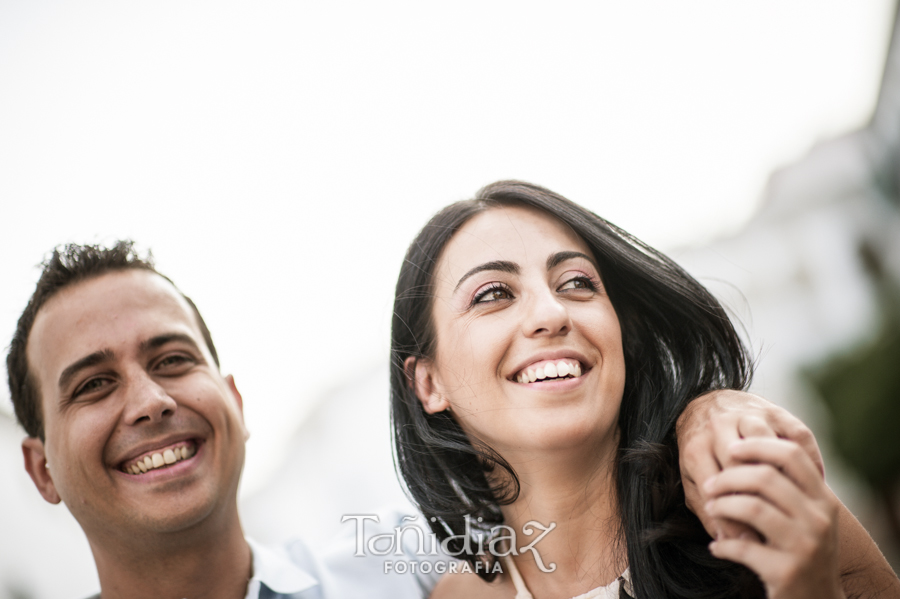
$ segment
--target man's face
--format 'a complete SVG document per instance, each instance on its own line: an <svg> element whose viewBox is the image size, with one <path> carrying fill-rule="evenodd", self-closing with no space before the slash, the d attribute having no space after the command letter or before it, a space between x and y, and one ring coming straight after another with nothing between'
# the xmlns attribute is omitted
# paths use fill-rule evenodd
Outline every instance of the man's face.
<svg viewBox="0 0 900 599"><path fill-rule="evenodd" d="M211 357L190 307L172 285L154 273L133 270L108 274L68 287L49 300L37 316L27 344L27 360L42 402L45 442L29 438L25 443L26 464L48 462L46 483L38 485L46 499L62 498L87 534L118 536L182 531L210 519L226 518L235 513L236 492L244 457L245 430L241 410L241 401L230 377L223 379Z"/></svg>

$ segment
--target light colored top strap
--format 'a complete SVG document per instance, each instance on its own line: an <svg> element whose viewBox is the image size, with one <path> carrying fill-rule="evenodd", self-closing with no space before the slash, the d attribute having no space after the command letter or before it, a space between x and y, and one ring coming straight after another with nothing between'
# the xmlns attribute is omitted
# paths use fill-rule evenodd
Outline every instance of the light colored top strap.
<svg viewBox="0 0 900 599"><path fill-rule="evenodd" d="M596 588L571 599L618 599L619 595L620 585L624 585L626 591L631 595L630 574L627 568L620 577L608 585ZM534 599L527 587L523 579L510 555L506 555L501 558L512 581L517 593L515 599Z"/></svg>

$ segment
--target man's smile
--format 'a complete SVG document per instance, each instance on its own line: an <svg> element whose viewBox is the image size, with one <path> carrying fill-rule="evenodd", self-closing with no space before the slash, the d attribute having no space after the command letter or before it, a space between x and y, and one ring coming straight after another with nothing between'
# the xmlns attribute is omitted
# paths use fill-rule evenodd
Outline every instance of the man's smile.
<svg viewBox="0 0 900 599"><path fill-rule="evenodd" d="M198 443L193 438L185 441L180 441L169 446L148 451L135 458L124 461L119 468L124 473L135 475L140 475L152 470L164 468L190 458L196 454Z"/></svg>

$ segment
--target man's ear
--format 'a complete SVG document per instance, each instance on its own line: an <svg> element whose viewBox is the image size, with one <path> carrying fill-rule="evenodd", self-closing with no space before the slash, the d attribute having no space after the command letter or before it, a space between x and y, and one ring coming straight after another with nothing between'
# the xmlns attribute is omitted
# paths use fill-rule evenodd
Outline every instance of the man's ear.
<svg viewBox="0 0 900 599"><path fill-rule="evenodd" d="M432 361L422 358L417 358L410 356L404 361L404 369L413 388L425 411L430 414L441 412L450 408L450 403L440 391L435 379L434 368Z"/></svg>
<svg viewBox="0 0 900 599"><path fill-rule="evenodd" d="M22 442L22 446L25 468L43 498L49 503L56 504L60 503L61 499L55 488L52 478L50 466L47 462L43 441L36 437L27 437Z"/></svg>
<svg viewBox="0 0 900 599"><path fill-rule="evenodd" d="M225 380L235 400L241 418L241 422L244 428L244 434L245 440L249 438L250 434L244 422L243 411L243 401L242 396L235 384L233 375L228 374L225 378Z"/></svg>

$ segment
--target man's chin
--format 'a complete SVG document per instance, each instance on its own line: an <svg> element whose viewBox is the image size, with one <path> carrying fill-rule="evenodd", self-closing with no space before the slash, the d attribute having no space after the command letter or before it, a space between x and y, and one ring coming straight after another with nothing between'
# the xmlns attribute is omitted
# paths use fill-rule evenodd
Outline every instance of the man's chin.
<svg viewBox="0 0 900 599"><path fill-rule="evenodd" d="M187 534L196 535L205 527L215 528L227 518L227 508L216 494L183 493L178 496L161 496L146 498L142 501L129 502L125 505L121 504L116 513L106 512L107 518L94 524L103 529L103 534L118 537L127 541L142 538L149 543L164 539L173 541L172 535ZM88 533L88 526L83 526Z"/></svg>

